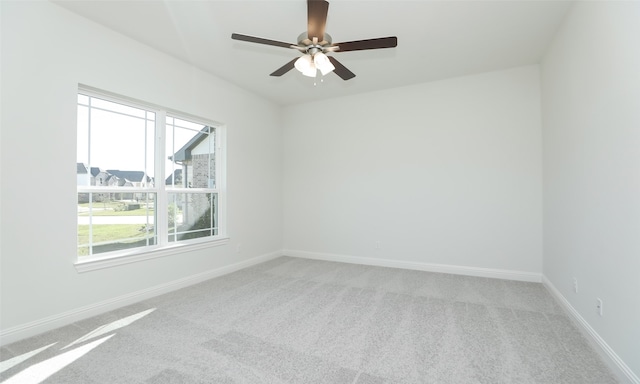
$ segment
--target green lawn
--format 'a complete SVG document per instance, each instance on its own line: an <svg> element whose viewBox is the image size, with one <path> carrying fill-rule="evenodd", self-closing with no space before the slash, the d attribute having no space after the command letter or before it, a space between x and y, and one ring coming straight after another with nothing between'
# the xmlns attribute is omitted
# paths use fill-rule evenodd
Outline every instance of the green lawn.
<svg viewBox="0 0 640 384"><path fill-rule="evenodd" d="M93 202L92 204L94 208L107 208L114 209L120 206L124 203L114 201L110 201L108 202ZM91 203L79 203L78 206L81 207L89 208L90 204Z"/></svg>
<svg viewBox="0 0 640 384"><path fill-rule="evenodd" d="M140 208L140 209L125 211L114 211L113 209L103 210L95 210L92 212L93 216L146 216L148 212L150 216L154 216L154 210L150 208L147 212L147 208ZM79 216L89 216L89 212L82 212L77 214ZM97 206L97 208L102 208L101 206Z"/></svg>
<svg viewBox="0 0 640 384"><path fill-rule="evenodd" d="M110 242L108 241L123 240L117 248L127 248L131 247L121 243L131 243L133 247L137 241L144 240L146 233L145 231L141 230L144 226L139 224L112 224L110 225L93 225L93 243ZM87 244L89 241L89 225L78 225L78 244ZM82 247L78 249L78 256L84 256L88 255L88 247ZM153 231L149 231L149 235L153 235ZM104 251L112 250L110 249L105 249ZM94 247L94 253L96 250Z"/></svg>

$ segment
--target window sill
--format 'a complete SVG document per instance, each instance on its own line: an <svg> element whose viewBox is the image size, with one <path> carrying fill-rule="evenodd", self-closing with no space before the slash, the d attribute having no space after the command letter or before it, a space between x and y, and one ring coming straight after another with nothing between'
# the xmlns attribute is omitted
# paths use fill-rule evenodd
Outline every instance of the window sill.
<svg viewBox="0 0 640 384"><path fill-rule="evenodd" d="M151 249L123 255L102 257L95 257L85 260L77 261L74 265L78 273L81 273L113 267L126 264L183 253L220 246L228 243L230 237L224 237L213 240L203 241L186 244L173 244L158 248Z"/></svg>

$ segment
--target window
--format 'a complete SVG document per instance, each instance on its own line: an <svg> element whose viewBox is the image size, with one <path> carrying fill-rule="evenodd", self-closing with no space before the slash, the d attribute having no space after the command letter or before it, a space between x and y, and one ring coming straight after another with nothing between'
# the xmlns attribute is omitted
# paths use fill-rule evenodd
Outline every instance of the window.
<svg viewBox="0 0 640 384"><path fill-rule="evenodd" d="M186 239L213 236L217 234L215 208L216 203L215 172L215 130L209 126L191 122L168 115L166 119L166 141L167 153L173 154L169 157L171 167L167 181L169 222L169 242Z"/></svg>
<svg viewBox="0 0 640 384"><path fill-rule="evenodd" d="M160 108L88 90L81 89L78 94L77 127L77 252L78 262L146 253L180 245L211 243L224 238L223 191L223 127L218 124L176 113Z"/></svg>

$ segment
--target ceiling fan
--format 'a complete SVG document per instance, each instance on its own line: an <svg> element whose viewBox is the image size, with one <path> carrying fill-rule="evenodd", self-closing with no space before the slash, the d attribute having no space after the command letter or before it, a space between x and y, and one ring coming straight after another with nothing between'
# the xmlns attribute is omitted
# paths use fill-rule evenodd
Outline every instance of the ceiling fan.
<svg viewBox="0 0 640 384"><path fill-rule="evenodd" d="M397 47L397 37L387 37L337 43L333 43L330 35L325 32L325 27L329 3L324 0L307 0L308 16L308 21L307 31L299 35L296 44L289 43L234 33L230 38L237 40L280 47L296 49L304 54L300 57L295 58L272 73L271 76L281 76L295 67L299 71L305 76L316 77L318 69L323 76L333 71L344 80L348 80L356 76L348 69L332 56L327 56L326 53L335 53L351 51L387 48Z"/></svg>

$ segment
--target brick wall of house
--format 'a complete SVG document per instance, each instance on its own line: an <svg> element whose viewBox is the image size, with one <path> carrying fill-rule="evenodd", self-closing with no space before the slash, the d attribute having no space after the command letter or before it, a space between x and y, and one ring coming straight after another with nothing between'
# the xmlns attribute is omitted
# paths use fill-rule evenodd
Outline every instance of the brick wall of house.
<svg viewBox="0 0 640 384"><path fill-rule="evenodd" d="M196 155L192 155L193 173L192 186L190 187L197 188L209 188L214 186L209 184L209 179L215 180L215 158L212 154L211 157L207 154L200 154Z"/></svg>

